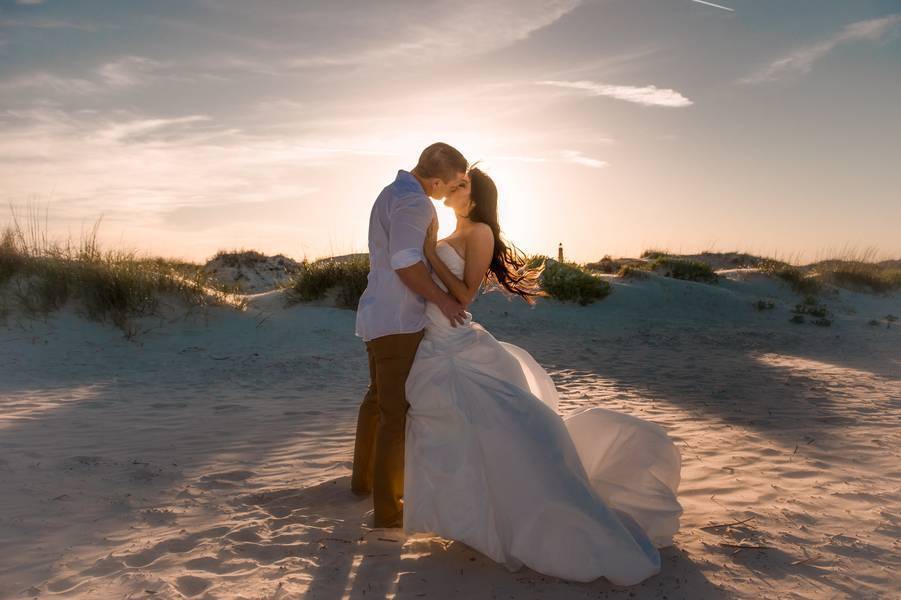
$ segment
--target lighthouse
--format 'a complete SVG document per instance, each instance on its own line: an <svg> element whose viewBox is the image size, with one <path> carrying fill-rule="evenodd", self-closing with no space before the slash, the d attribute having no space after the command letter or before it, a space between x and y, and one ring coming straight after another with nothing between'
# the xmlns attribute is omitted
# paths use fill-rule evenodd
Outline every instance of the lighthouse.
<svg viewBox="0 0 901 600"><path fill-rule="evenodd" d="M561 241L558 246L558 262L564 262L563 246Z"/></svg>

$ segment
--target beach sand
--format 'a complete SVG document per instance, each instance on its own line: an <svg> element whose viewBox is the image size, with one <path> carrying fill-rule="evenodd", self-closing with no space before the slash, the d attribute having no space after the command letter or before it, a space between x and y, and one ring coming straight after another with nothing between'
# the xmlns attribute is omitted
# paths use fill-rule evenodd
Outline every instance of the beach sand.
<svg viewBox="0 0 901 600"><path fill-rule="evenodd" d="M599 405L658 422L676 441L684 459L680 495L685 511L675 545L662 551L662 573L634 587L618 588L601 579L588 584L563 582L525 569L512 573L461 544L428 535L404 536L400 530L372 529L371 500L352 496L349 485L356 412L368 381L364 347L353 335L354 312L319 306L284 306L283 291L254 294L245 313L225 307L139 320L141 334L129 341L113 326L85 321L72 306L38 321L11 314L0 328L0 598L324 598L538 598L893 598L901 591L901 327L883 318L901 314L901 294L879 296L841 291L825 301L833 314L831 327L789 323L790 310L800 299L783 285L752 271L735 270L717 286L654 277L615 281L613 295L586 308L543 300L533 309L489 293L472 306L473 317L500 339L522 346L547 368L561 390L561 414ZM769 298L775 308L757 311L756 300Z"/></svg>

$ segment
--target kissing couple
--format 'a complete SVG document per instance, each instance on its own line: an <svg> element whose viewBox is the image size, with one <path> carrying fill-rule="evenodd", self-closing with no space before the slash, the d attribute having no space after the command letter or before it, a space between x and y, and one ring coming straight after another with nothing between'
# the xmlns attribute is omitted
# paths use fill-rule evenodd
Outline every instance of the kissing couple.
<svg viewBox="0 0 901 600"><path fill-rule="evenodd" d="M498 191L494 181L449 144L436 143L426 147L412 171L399 170L396 179L382 190L372 208L369 226L370 273L356 313L356 335L365 340L371 381L358 413L351 488L359 496L373 495L374 527L402 527L405 533L426 532L461 542L515 571L524 565L540 573L583 583L603 576L618 585L633 585L660 571L659 548L671 544L682 512L677 496L681 464L679 451L661 427L648 421L594 406L563 418L557 412L558 395L552 379L525 349L496 339L466 311L484 283L531 303L539 293L534 270L528 269L521 255L503 241L498 220ZM456 228L449 236L437 241L437 212L429 199L441 199L456 214Z"/></svg>

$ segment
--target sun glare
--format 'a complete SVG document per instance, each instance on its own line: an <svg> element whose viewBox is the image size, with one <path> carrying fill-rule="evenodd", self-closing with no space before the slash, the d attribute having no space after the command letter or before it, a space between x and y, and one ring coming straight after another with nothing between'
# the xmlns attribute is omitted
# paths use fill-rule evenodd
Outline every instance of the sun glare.
<svg viewBox="0 0 901 600"><path fill-rule="evenodd" d="M533 217L536 200L528 191L525 172L528 168L528 164L502 160L484 160L478 165L494 179L499 191L498 204L499 221L503 235L523 250L539 251L535 247L538 242L536 228L538 224ZM436 206L439 222L439 238L447 237L455 230L456 218L453 210L444 206L443 202L437 201Z"/></svg>

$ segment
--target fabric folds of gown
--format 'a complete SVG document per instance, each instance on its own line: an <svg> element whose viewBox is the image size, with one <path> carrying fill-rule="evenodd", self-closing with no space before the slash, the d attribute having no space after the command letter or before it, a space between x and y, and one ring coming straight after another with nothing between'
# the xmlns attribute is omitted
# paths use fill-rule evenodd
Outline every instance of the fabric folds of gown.
<svg viewBox="0 0 901 600"><path fill-rule="evenodd" d="M435 305L426 306L429 321L406 384L408 411L405 450L404 531L431 532L466 544L515 571L524 564L538 572L574 581L590 581L602 576L621 586L637 583L660 571L659 548L670 544L682 511L676 497L681 464L679 452L661 427L644 420L600 408L590 408L563 419L557 414L557 392L549 375L523 348L497 340L469 316L465 324L454 329ZM463 261L449 243L438 244L439 256L458 277L462 277Z"/></svg>

